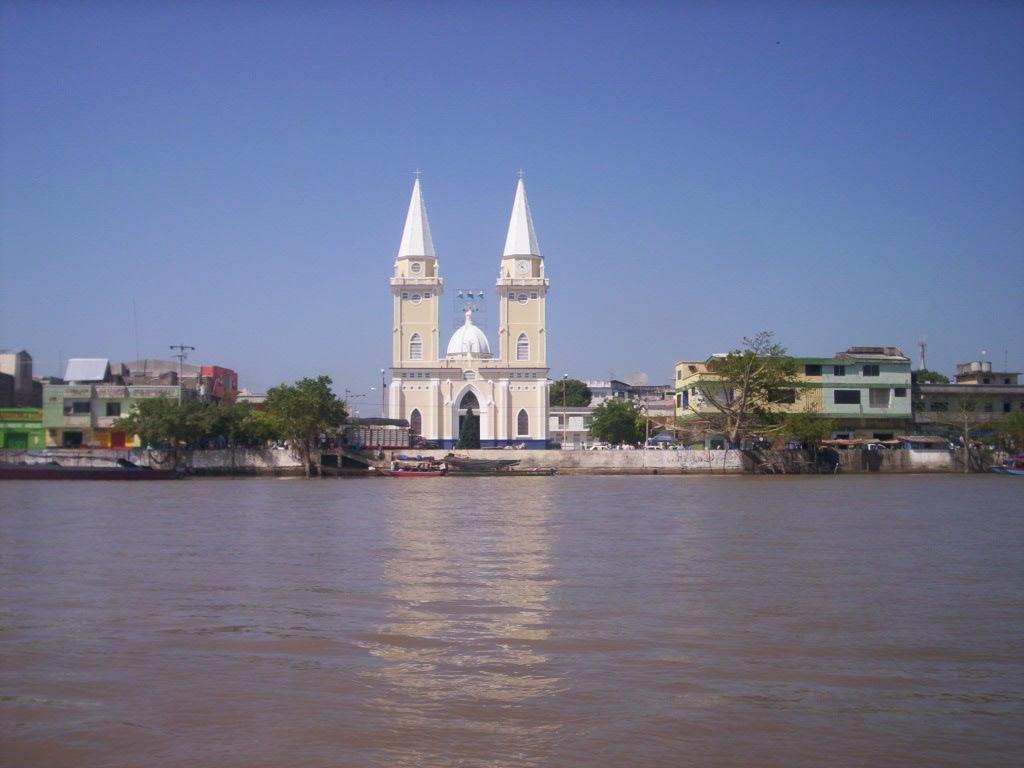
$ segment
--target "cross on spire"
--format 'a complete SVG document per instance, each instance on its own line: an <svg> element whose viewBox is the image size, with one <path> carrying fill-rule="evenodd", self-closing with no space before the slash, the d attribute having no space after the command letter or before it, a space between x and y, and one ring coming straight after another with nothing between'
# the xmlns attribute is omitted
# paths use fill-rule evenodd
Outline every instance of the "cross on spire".
<svg viewBox="0 0 1024 768"><path fill-rule="evenodd" d="M422 174L421 170L417 167L418 168L414 171L414 175L417 180L419 180L420 179Z"/></svg>
<svg viewBox="0 0 1024 768"><path fill-rule="evenodd" d="M517 173L519 179L523 179L525 176L525 172L520 166L520 168Z"/></svg>

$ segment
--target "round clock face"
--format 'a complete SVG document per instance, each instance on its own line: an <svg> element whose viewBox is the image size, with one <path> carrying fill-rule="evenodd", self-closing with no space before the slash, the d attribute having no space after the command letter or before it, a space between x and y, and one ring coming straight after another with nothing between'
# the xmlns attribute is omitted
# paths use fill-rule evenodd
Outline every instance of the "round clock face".
<svg viewBox="0 0 1024 768"><path fill-rule="evenodd" d="M418 262L412 262L410 266L411 272L414 274L419 274L422 269L422 264Z"/></svg>
<svg viewBox="0 0 1024 768"><path fill-rule="evenodd" d="M529 269L529 263L526 261L519 261L517 264L517 271L522 274L525 274Z"/></svg>

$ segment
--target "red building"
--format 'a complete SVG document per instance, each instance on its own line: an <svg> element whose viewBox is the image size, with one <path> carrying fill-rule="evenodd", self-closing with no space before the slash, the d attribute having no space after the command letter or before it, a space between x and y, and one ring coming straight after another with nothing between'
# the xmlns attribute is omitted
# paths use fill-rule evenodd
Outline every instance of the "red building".
<svg viewBox="0 0 1024 768"><path fill-rule="evenodd" d="M205 366L201 367L199 390L202 395L217 401L235 402L238 392L238 374L233 370L218 366Z"/></svg>

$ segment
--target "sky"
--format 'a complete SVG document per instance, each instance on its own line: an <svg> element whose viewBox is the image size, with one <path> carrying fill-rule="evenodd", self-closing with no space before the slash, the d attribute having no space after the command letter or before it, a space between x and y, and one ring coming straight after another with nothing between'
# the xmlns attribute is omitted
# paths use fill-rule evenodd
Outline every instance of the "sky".
<svg viewBox="0 0 1024 768"><path fill-rule="evenodd" d="M445 287L442 326L453 330L453 289L467 286L487 292L482 320L494 343L495 281L519 168L523 169L548 278L548 357L552 377L604 378L644 372L651 382L671 382L675 362L727 351L763 329L795 355L826 356L854 345L896 345L916 360L918 340L927 339L929 368L951 373L956 363L984 359L1024 371L1024 4L975 2L632 3L0 2L0 348L28 349L38 374L59 374L67 357L169 357L171 343L196 346L190 361L231 366L254 391L305 376L329 374L338 392L367 393L390 363L391 275L415 172L419 168Z"/></svg>

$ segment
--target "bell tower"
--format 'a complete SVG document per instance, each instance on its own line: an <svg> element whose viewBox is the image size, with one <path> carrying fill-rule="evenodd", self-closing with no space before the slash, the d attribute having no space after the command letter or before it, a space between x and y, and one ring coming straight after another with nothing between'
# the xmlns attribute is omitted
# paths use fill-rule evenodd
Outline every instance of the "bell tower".
<svg viewBox="0 0 1024 768"><path fill-rule="evenodd" d="M439 310L443 284L433 243L419 177L417 173L410 201L401 242L394 265L394 271L390 283L393 296L393 368L414 368L435 366L440 356L440 334Z"/></svg>
<svg viewBox="0 0 1024 768"><path fill-rule="evenodd" d="M508 368L547 368L545 311L548 280L545 276L544 260L540 254L524 183L522 171L520 173L497 282L497 290L499 297L499 358Z"/></svg>

